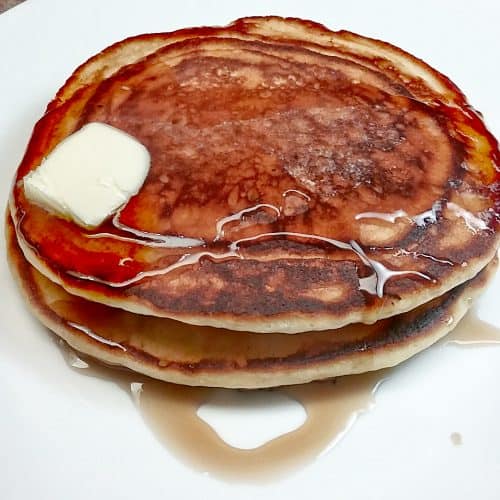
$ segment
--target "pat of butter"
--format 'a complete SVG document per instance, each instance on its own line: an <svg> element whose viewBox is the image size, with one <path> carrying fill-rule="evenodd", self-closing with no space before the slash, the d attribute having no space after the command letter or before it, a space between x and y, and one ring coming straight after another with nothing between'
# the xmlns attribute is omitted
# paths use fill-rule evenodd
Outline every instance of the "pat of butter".
<svg viewBox="0 0 500 500"><path fill-rule="evenodd" d="M40 165L23 178L25 196L33 202L63 217L70 218L78 224L87 227L96 227L116 211L138 192L144 182L150 167L150 156L148 150L139 141L122 131L104 123L89 123L65 139L44 159Z"/></svg>

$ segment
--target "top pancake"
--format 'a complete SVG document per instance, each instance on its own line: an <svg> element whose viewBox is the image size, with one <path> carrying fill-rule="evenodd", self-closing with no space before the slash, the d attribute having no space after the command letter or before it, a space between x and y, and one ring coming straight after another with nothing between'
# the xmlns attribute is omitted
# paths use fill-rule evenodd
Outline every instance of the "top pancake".
<svg viewBox="0 0 500 500"><path fill-rule="evenodd" d="M41 272L74 294L136 312L172 318L187 322L250 331L296 332L340 327L351 322L369 322L409 310L474 276L493 257L498 246L498 151L496 143L458 89L447 79L423 63L393 46L345 32L333 32L311 22L271 17L242 19L225 28L203 28L131 38L107 49L80 67L62 88L35 129L17 176L11 200L11 213L24 254ZM106 122L138 138L151 152L152 166L143 188L117 215L98 228L86 230L27 201L21 180L65 137L89 122Z"/></svg>

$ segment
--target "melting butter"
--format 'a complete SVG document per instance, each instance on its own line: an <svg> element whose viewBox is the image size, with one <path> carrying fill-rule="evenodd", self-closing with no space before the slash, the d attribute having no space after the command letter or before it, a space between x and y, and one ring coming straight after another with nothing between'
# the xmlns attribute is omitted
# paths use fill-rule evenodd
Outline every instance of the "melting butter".
<svg viewBox="0 0 500 500"><path fill-rule="evenodd" d="M60 142L41 164L23 178L25 195L28 199L44 208L85 227L96 227L109 217L139 191L147 176L150 166L150 155L145 146L126 133L109 125L101 123L90 123Z"/></svg>

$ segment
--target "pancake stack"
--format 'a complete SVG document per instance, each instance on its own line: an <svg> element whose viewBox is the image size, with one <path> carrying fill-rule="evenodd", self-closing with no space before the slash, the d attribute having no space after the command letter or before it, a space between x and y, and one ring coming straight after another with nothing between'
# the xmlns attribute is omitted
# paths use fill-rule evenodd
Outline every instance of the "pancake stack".
<svg viewBox="0 0 500 500"><path fill-rule="evenodd" d="M391 45L344 31L335 32L310 21L273 17L241 18L225 28L197 28L132 37L109 47L79 67L59 91L36 126L16 176L10 200L6 229L10 264L31 309L39 320L77 350L105 363L123 366L159 379L181 384L241 388L257 388L299 383L393 366L427 347L452 330L494 274L499 243L499 155L497 143L456 85L425 63ZM151 166L141 190L97 227L85 227L27 198L23 181L61 141L90 123L106 123L136 138L151 154Z"/></svg>

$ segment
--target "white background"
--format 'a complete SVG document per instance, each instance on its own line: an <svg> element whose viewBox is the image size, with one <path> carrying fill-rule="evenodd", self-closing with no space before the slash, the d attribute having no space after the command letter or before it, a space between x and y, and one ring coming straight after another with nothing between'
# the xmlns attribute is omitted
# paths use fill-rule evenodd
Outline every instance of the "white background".
<svg viewBox="0 0 500 500"><path fill-rule="evenodd" d="M226 484L187 468L156 441L125 393L109 382L84 377L70 370L47 333L32 319L14 287L5 261L2 241L0 263L1 294L0 309L0 500L33 499L44 500L184 498L281 498L326 497L332 499L496 499L500 498L500 347L465 348L436 346L403 366L379 389L376 408L364 416L330 453L295 474L268 485ZM109 44L130 35L197 25L225 24L243 15L277 14L310 18L335 29L346 29L389 41L419 56L453 79L464 91L473 105L482 111L493 133L500 134L500 67L498 63L500 11L496 2L428 1L260 1L100 1L30 0L0 16L0 167L2 204L6 203L10 182L35 122L54 93L76 66ZM486 319L500 325L499 303L500 281L499 276L480 303L480 312ZM463 435L463 445L453 446L449 435L456 431Z"/></svg>

